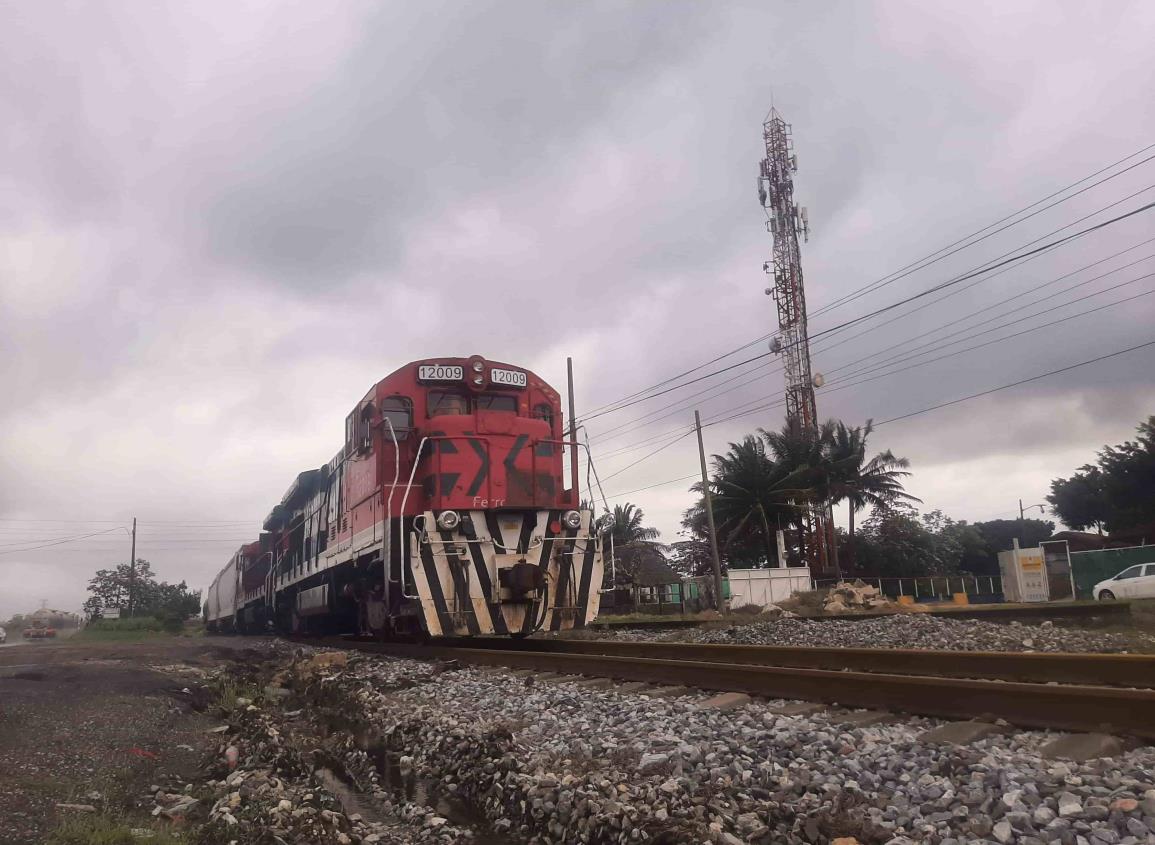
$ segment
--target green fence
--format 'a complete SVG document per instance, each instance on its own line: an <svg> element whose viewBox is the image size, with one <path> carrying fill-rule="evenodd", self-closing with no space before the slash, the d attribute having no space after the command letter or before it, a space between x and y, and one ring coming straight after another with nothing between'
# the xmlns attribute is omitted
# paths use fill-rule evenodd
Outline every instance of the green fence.
<svg viewBox="0 0 1155 845"><path fill-rule="evenodd" d="M1092 591L1095 584L1101 581L1112 577L1131 565L1146 563L1155 563L1155 545L1079 552L1072 552L1070 555L1077 599L1094 599Z"/></svg>

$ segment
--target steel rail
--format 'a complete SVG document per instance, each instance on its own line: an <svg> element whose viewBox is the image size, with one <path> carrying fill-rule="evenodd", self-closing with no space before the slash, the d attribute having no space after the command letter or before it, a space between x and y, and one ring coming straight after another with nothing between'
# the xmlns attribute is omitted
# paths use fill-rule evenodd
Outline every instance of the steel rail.
<svg viewBox="0 0 1155 845"><path fill-rule="evenodd" d="M443 643L453 647L648 658L793 668L802 668L1011 681L1155 688L1155 655L1067 653L971 652L872 648L840 648L600 640L533 639L521 640L486 638L472 641L462 638Z"/></svg>
<svg viewBox="0 0 1155 845"><path fill-rule="evenodd" d="M700 688L706 690L742 692L763 697L817 701L853 708L863 708L955 719L1000 719L1024 727L1079 731L1102 731L1155 739L1155 722L1149 716L1155 709L1155 690L1095 686L1030 683L788 667L574 653L375 643L345 643L356 650L421 659L439 658L469 665L492 666Z"/></svg>

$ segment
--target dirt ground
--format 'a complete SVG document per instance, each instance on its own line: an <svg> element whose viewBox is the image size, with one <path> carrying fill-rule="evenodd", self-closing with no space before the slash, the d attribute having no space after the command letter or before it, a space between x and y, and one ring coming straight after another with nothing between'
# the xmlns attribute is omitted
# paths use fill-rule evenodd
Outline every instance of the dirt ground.
<svg viewBox="0 0 1155 845"><path fill-rule="evenodd" d="M137 643L31 643L0 649L0 845L42 843L62 817L86 811L60 808L59 804L91 805L101 811L118 812L165 774L192 777L205 751L212 719L202 714L206 703L195 695L199 670L242 658L253 641L203 640L176 637Z"/></svg>

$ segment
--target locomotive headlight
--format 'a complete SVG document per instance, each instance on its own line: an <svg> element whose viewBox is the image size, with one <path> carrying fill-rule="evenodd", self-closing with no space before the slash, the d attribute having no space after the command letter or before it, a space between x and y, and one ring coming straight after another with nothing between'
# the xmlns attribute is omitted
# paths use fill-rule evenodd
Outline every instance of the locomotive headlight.
<svg viewBox="0 0 1155 845"><path fill-rule="evenodd" d="M571 510L564 513L562 517L562 522L565 527L575 530L581 527L582 517L581 513L575 510Z"/></svg>
<svg viewBox="0 0 1155 845"><path fill-rule="evenodd" d="M439 528L448 531L455 529L461 523L461 517L456 511L450 510L445 510L438 516L436 521Z"/></svg>
<svg viewBox="0 0 1155 845"><path fill-rule="evenodd" d="M482 373L484 368L484 364L480 361L474 361L472 367L475 373Z"/></svg>
<svg viewBox="0 0 1155 845"><path fill-rule="evenodd" d="M473 384L480 386L484 384L484 376L478 375L473 378Z"/></svg>

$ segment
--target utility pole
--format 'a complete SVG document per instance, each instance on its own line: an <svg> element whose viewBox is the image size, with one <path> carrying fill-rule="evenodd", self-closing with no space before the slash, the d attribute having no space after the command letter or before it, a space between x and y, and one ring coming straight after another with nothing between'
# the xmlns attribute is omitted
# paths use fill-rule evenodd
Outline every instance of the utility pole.
<svg viewBox="0 0 1155 845"><path fill-rule="evenodd" d="M794 202L793 173L798 170L790 126L773 107L763 125L765 157L759 164L758 195L767 217L767 229L773 237L773 258L763 264L763 271L772 278L774 284L765 288L765 293L773 297L777 306L778 334L770 342L770 351L782 355L786 384L785 392L787 425L794 431L817 437L819 429L814 390L823 384L822 374L812 375L805 298L798 233L808 240L808 212ZM805 552L811 566L826 571L834 541L832 513L828 502L809 508L805 521L808 535Z"/></svg>
<svg viewBox="0 0 1155 845"><path fill-rule="evenodd" d="M716 532L712 508L712 500L709 484L699 411L695 410L694 414L700 460L703 489L710 541L715 588L717 610L721 613L725 614L720 558L718 549Z"/></svg>
<svg viewBox="0 0 1155 845"><path fill-rule="evenodd" d="M568 409L569 415L569 429L568 434L570 442L571 472L571 485L574 497L573 505L576 509L580 505L579 488L578 448L577 437L577 423L575 413L574 384L572 358L567 356Z"/></svg>
<svg viewBox="0 0 1155 845"><path fill-rule="evenodd" d="M131 537L130 574L128 605L128 614L130 618L134 615L136 586L136 538L137 520L134 516Z"/></svg>

